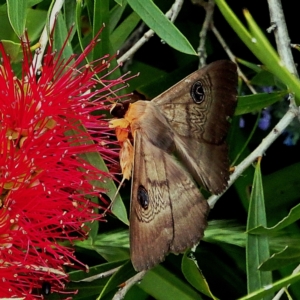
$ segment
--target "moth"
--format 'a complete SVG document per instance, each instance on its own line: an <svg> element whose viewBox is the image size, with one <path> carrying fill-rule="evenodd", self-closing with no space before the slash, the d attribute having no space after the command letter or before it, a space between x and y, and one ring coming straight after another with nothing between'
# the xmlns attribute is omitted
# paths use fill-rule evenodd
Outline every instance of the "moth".
<svg viewBox="0 0 300 300"><path fill-rule="evenodd" d="M129 101L117 104L112 108L111 113L119 118L110 121L110 127L115 128L117 138L121 145L120 158L120 163L124 179L132 179L130 213L130 249L132 263L136 271L146 270L163 261L169 252L180 253L198 243L204 235L209 209L208 203L199 190L199 186L209 191L213 194L219 194L226 189L229 178L229 169L228 148L225 141L230 124L229 119L233 116L236 105L237 68L235 64L229 61L222 60L214 62L191 74L151 101L137 101L133 103Z"/></svg>

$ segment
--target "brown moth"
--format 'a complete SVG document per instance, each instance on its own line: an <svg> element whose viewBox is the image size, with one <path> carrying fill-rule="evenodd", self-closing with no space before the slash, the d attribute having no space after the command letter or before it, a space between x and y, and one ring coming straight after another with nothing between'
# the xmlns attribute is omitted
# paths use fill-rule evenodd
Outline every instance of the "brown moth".
<svg viewBox="0 0 300 300"><path fill-rule="evenodd" d="M178 253L182 252L198 243L204 234L209 207L206 200L200 192L197 184L214 194L219 194L226 188L229 177L229 169L228 150L225 141L229 126L229 118L233 116L236 104L237 67L234 63L227 61L217 61L193 73L151 101L139 101L132 103L126 102L114 106L111 113L123 118L111 120L110 126L116 129L116 135L122 146L120 153L120 162L124 178L129 179L132 173L131 205L130 210L130 242L131 260L136 271L146 270L163 261L168 252ZM133 147L130 140L130 132L134 142Z"/></svg>

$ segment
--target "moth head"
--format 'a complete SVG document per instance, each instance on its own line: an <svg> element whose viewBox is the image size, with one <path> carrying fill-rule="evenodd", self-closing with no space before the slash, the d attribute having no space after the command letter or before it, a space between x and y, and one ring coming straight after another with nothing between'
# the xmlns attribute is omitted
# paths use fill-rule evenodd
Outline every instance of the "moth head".
<svg viewBox="0 0 300 300"><path fill-rule="evenodd" d="M129 107L130 103L132 103L132 99L121 102L115 103L114 103L111 108L110 110L110 114L115 117L118 118L123 118L125 115Z"/></svg>
<svg viewBox="0 0 300 300"><path fill-rule="evenodd" d="M130 96L130 98L131 99L120 102L114 103L111 107L110 112L113 117L120 118L124 118L125 115L128 109L130 104L136 102L140 100L144 100L146 99L145 95L142 94L137 91L133 91L133 92Z"/></svg>

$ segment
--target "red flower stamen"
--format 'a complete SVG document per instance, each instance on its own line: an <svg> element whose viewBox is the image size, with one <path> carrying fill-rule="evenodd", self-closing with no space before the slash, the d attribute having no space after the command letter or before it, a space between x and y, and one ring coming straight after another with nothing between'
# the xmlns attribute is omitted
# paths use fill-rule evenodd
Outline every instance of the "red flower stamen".
<svg viewBox="0 0 300 300"><path fill-rule="evenodd" d="M83 153L97 151L112 164L118 153L108 148L110 131L102 116L91 114L105 108L104 101L109 97L116 99L115 93L124 86L124 76L114 80L107 80L107 69L113 57L105 56L89 65L80 66L98 41L98 34L77 59L74 55L65 61L62 58L63 48L56 54L50 45L44 58L41 73L37 76L37 67L30 51L28 38L21 42L23 51L22 74L20 80L15 76L11 64L2 44L0 43L1 62L0 67L0 219L0 293L1 297L25 297L29 299L43 298L40 291L45 281L50 284L51 290L62 293L68 277L64 270L64 265L84 267L74 256L73 249L62 245L60 241L72 242L86 237L89 228L84 224L102 218L94 210L98 205L90 201L88 196L98 196L103 190L92 185L92 181L99 180L110 175L103 171L97 169L79 156ZM95 89L98 82L95 75L105 71L100 77L103 87Z"/></svg>

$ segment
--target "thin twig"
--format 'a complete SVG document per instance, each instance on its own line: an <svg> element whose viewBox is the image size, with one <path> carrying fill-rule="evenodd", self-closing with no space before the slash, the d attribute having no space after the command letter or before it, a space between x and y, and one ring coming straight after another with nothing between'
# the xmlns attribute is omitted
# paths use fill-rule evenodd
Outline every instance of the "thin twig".
<svg viewBox="0 0 300 300"><path fill-rule="evenodd" d="M282 7L281 0L268 0L269 10L270 11L271 27L276 26L274 33L276 41L277 47L278 52L281 59L284 64L291 73L298 77L298 75L292 54L290 46L290 40L284 16ZM294 95L290 93L290 100L293 105L295 105Z"/></svg>
<svg viewBox="0 0 300 300"><path fill-rule="evenodd" d="M118 54L120 57L128 51L132 46L134 44L139 40L144 33L146 25L143 21L130 35L127 39L123 44L120 49Z"/></svg>
<svg viewBox="0 0 300 300"><path fill-rule="evenodd" d="M247 168L259 157L263 155L270 146L281 134L284 130L292 121L296 116L299 116L299 110L292 105L287 112L283 117L268 135L263 140L259 146L247 157L237 166L236 166L234 171L230 178L227 190L243 172ZM215 204L221 195L212 195L208 200L210 207L213 208Z"/></svg>
<svg viewBox="0 0 300 300"><path fill-rule="evenodd" d="M64 3L64 0L56 0L53 6L50 17L49 21L49 25L47 21L46 23L43 30L43 31L39 40L40 46L38 51L39 52L35 54L33 61L35 64L35 70L39 70L42 64L42 60L45 49L49 39L49 32L51 32L53 28L55 23L55 19L57 15L61 9Z"/></svg>
<svg viewBox="0 0 300 300"><path fill-rule="evenodd" d="M270 17L272 26L270 27L274 28L274 33L276 41L277 49L280 57L284 64L290 72L298 77L298 75L292 54L290 46L290 40L284 16L282 7L281 0L268 0L269 9L270 13ZM284 293L286 289L289 285L287 287L280 289L273 299L274 300L279 300ZM292 94L290 95L291 101L291 105L295 105L294 99L294 95ZM292 272L296 273L300 272L300 265ZM298 117L299 120L299 114Z"/></svg>
<svg viewBox="0 0 300 300"><path fill-rule="evenodd" d="M281 297L286 291L286 290L290 285L289 283L286 288L282 288L274 297L272 300L279 300ZM298 267L294 269L295 270L291 273L294 274L299 273L300 271L300 265L298 265Z"/></svg>
<svg viewBox="0 0 300 300"><path fill-rule="evenodd" d="M236 57L232 52L219 32L213 23L211 26L211 29L214 34L218 40L229 57L231 61L236 62ZM238 75L245 83L249 89L253 94L257 94L257 92L243 72L241 70L237 64Z"/></svg>
<svg viewBox="0 0 300 300"><path fill-rule="evenodd" d="M100 273L93 276L88 277L80 280L72 280L72 282L93 282L93 281L101 278L105 278L110 276L118 271L121 267L116 267L116 268Z"/></svg>
<svg viewBox="0 0 300 300"><path fill-rule="evenodd" d="M277 47L278 52L280 57L284 64L291 73L298 76L297 72L293 58L290 45L290 40L284 16L282 7L281 0L268 0L268 2L272 27L275 27L274 31Z"/></svg>
<svg viewBox="0 0 300 300"><path fill-rule="evenodd" d="M141 271L126 281L124 287L123 287L114 295L113 300L119 300L123 299L130 288L135 284L142 280L142 279L145 275L147 271Z"/></svg>
<svg viewBox="0 0 300 300"><path fill-rule="evenodd" d="M150 29L145 33L143 37L138 40L130 49L117 60L119 65L120 64L124 62L129 58L144 44L154 35L154 31ZM175 0L175 1L170 9L170 10L164 15L172 21L170 22L174 22L179 13L180 10L182 6L183 0Z"/></svg>
<svg viewBox="0 0 300 300"><path fill-rule="evenodd" d="M192 3L195 4L202 6L205 10L206 13L202 28L199 34L199 46L197 50L199 57L199 68L200 68L206 65L206 60L207 56L206 49L206 39L207 33L211 26L213 22L213 15L215 4L214 0L210 0L207 2L203 0L192 0Z"/></svg>

